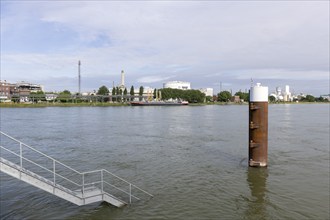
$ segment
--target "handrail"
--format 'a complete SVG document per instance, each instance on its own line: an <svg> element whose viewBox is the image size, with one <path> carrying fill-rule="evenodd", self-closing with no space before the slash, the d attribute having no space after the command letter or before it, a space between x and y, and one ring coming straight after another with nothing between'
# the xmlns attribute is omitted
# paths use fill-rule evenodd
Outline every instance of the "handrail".
<svg viewBox="0 0 330 220"><path fill-rule="evenodd" d="M75 182L61 175L56 173L56 176L58 176L72 183L77 186L81 187L82 185Z"/></svg>
<svg viewBox="0 0 330 220"><path fill-rule="evenodd" d="M141 191L142 192L143 192L148 195L152 197L153 197L153 195L147 192L139 187L135 186L137 185L132 184L130 185L137 189Z"/></svg>
<svg viewBox="0 0 330 220"><path fill-rule="evenodd" d="M68 166L53 158L45 154L38 150L37 150L30 146L10 136L1 131L0 132L1 134L23 145L40 154L48 158L49 159L53 160L69 169L70 169L75 172L79 174L83 174L78 171Z"/></svg>
<svg viewBox="0 0 330 220"><path fill-rule="evenodd" d="M110 186L128 195L129 195L131 194L128 192L126 192L126 191L119 188L111 184L106 181L103 182ZM133 195L130 195L135 198L138 200L139 200L141 199Z"/></svg>
<svg viewBox="0 0 330 220"><path fill-rule="evenodd" d="M36 163L35 162L28 159L24 157L21 158L23 159L31 163L32 163L37 166L51 173L53 173L53 171L48 169L48 168L42 166ZM57 177L58 176L76 185L76 186L80 186L81 187L82 185L75 182L57 173L55 173ZM0 146L1 149L2 147L2 149L7 151L15 155L16 156L20 157L21 156L16 153L2 146Z"/></svg>
<svg viewBox="0 0 330 220"><path fill-rule="evenodd" d="M97 182L86 183L84 184L85 186L97 184L102 182L100 181L95 181Z"/></svg>
<svg viewBox="0 0 330 220"><path fill-rule="evenodd" d="M9 138L17 142L21 142L20 141L8 135L1 131L0 132L0 133Z"/></svg>
<svg viewBox="0 0 330 220"><path fill-rule="evenodd" d="M48 169L49 168L46 168L36 163L35 162L28 159L24 157L21 158L23 159L31 163L32 163L37 166L43 169L52 173L53 173L53 171Z"/></svg>
<svg viewBox="0 0 330 220"><path fill-rule="evenodd" d="M0 148L1 148L15 155L16 156L20 157L20 155L15 153L15 152L12 151L2 146L0 146Z"/></svg>
<svg viewBox="0 0 330 220"><path fill-rule="evenodd" d="M109 174L123 181L137 189L147 194L152 197L153 197L153 195L140 188L133 184L125 180L110 172L104 169L102 170Z"/></svg>
<svg viewBox="0 0 330 220"><path fill-rule="evenodd" d="M20 158L20 165L23 169L23 165L22 160L27 161L45 170L50 173L54 173L53 179L43 177L52 182L55 187L56 181L56 176L57 176L81 188L82 192L82 198L86 198L84 194L85 186L93 185L97 184L101 184L101 192L111 195L110 192L104 190L104 184L106 184L128 195L129 195L129 201L131 204L131 199L134 198L140 201L140 199L132 194L132 187L152 197L154 196L137 186L118 176L105 169L94 170L85 172L80 172L47 155L20 141L8 135L1 131L0 132L0 136L3 135L16 142L19 143L19 154L15 153L14 151L10 150L3 146L0 146L0 148L5 150L14 155ZM23 147L26 147L35 152L49 159L53 162L53 171L23 156ZM74 181L67 178L56 172L56 164L60 165L70 170L79 175L82 179L82 183L80 184ZM128 192L116 186L111 184L105 180L104 174L108 174L123 182L124 183L128 184L129 188ZM85 175L92 173L98 173L99 181L87 182L85 180Z"/></svg>
<svg viewBox="0 0 330 220"><path fill-rule="evenodd" d="M103 169L99 170L95 170L91 171L83 172L80 174L87 174L92 173L101 172L102 170Z"/></svg>
<svg viewBox="0 0 330 220"><path fill-rule="evenodd" d="M129 183L127 184L131 184L131 183L114 174L107 170L103 169L101 170L121 180L124 182Z"/></svg>
<svg viewBox="0 0 330 220"><path fill-rule="evenodd" d="M48 158L49 159L53 160L54 161L59 164L60 164L73 171L77 173L78 174L83 174L78 171L68 166L53 158L35 149L30 146L25 144L26 143L18 142L21 144L40 154Z"/></svg>

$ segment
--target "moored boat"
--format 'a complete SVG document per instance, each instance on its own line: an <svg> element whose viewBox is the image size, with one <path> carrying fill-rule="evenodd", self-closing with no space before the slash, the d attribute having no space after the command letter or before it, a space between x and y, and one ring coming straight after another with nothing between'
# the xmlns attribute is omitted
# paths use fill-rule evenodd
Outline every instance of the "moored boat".
<svg viewBox="0 0 330 220"><path fill-rule="evenodd" d="M173 101L133 101L129 103L133 106L180 106L187 105L190 104L186 101L177 101L179 102Z"/></svg>

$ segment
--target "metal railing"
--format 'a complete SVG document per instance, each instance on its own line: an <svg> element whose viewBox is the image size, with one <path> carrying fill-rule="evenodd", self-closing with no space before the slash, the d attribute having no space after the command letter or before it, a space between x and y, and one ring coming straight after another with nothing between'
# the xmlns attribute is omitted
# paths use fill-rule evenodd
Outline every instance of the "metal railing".
<svg viewBox="0 0 330 220"><path fill-rule="evenodd" d="M85 172L80 172L61 162L8 135L1 131L0 132L0 148L2 149L1 156L5 159L9 158L8 161L16 160L15 164L19 166L20 171L31 171L37 173L47 181L52 183L54 187L59 187L67 189L72 195L86 199L85 192L92 187L100 189L102 195L107 194L115 197L121 200L125 203L132 203L133 199L140 200L140 198L135 194L144 194L153 197L153 195L135 185L112 173L105 169L103 169ZM3 146L3 142L5 142L4 137L19 145L14 149L9 149ZM45 165L41 165L43 159L49 160ZM37 167L40 170L34 171L31 170L36 170ZM12 145L11 148L15 148ZM40 162L36 162L37 159Z"/></svg>

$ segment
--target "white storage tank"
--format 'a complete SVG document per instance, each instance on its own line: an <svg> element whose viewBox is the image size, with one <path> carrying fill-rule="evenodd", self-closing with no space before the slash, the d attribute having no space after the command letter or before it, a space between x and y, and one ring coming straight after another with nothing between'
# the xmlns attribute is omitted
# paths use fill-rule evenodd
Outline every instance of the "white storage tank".
<svg viewBox="0 0 330 220"><path fill-rule="evenodd" d="M181 89L182 90L190 90L191 88L190 82L176 81L171 81L163 84L163 88Z"/></svg>

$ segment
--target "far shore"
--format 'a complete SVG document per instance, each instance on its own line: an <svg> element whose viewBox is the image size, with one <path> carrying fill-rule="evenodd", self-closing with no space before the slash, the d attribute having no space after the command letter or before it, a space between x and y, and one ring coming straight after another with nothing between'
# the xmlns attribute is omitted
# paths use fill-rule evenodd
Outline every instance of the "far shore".
<svg viewBox="0 0 330 220"><path fill-rule="evenodd" d="M47 103L44 102L40 103L15 103L11 102L9 103L0 103L0 108L32 108L53 107L113 107L126 106L130 106L130 104L128 103L122 103L104 102L82 103L63 103L57 102L51 103L53 102ZM218 105L248 105L248 102L239 103L229 102L212 102L208 103L189 103L188 107L189 106L199 106ZM283 104L285 105L290 104L288 105L295 104L330 104L330 102L277 102L268 104Z"/></svg>

